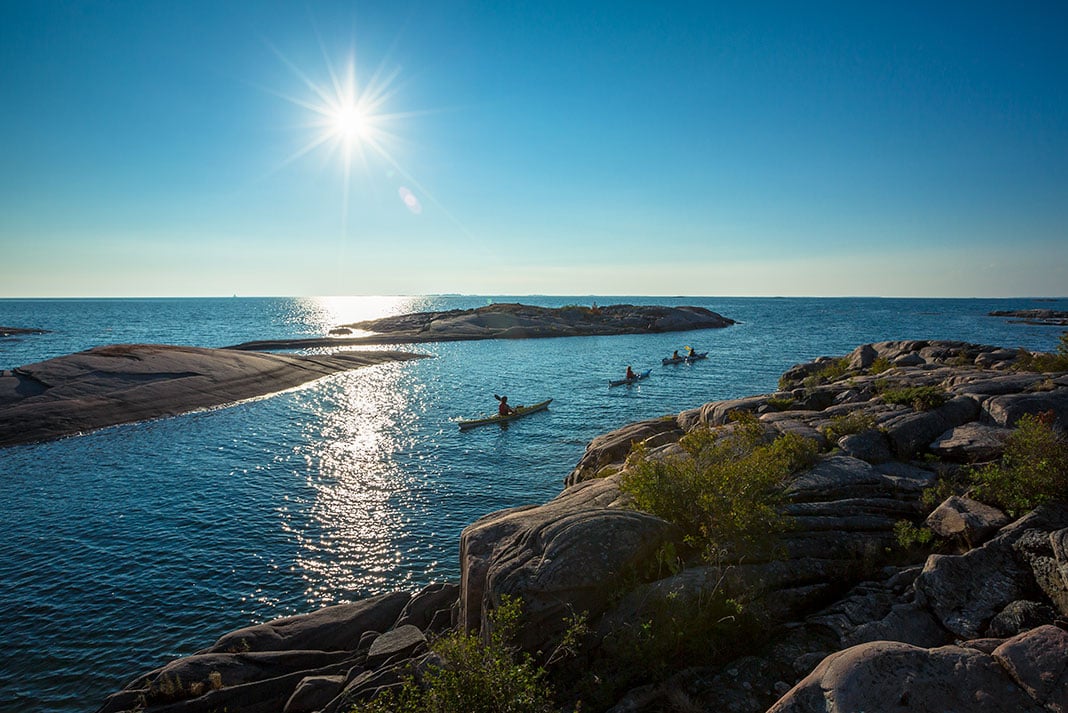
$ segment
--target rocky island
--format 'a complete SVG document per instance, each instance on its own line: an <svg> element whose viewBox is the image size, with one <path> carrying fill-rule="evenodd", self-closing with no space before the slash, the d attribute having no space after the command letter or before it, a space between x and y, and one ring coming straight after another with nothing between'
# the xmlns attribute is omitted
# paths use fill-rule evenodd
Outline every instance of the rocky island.
<svg viewBox="0 0 1068 713"><path fill-rule="evenodd" d="M1001 310L989 312L989 316L1013 317L1012 322L1039 325L1062 326L1068 326L1068 311L1062 311L1046 309L1029 309L1025 310Z"/></svg>
<svg viewBox="0 0 1068 713"><path fill-rule="evenodd" d="M106 346L0 372L0 447L54 439L103 427L180 414L286 390L333 373L382 362L420 358L415 354L399 352L350 352L328 356L291 356L178 346L136 344Z"/></svg>
<svg viewBox="0 0 1068 713"><path fill-rule="evenodd" d="M622 304L597 307L573 306L550 308L511 303L499 303L473 309L414 313L343 325L331 330L335 337L288 340L267 340L242 343L229 348L247 350L270 350L362 344L400 344L491 339L523 339L557 337L660 333L725 327L735 324L734 320L701 307L638 306ZM352 337L344 336L357 330L370 334Z"/></svg>
<svg viewBox="0 0 1068 713"><path fill-rule="evenodd" d="M42 329L9 327L0 326L0 338L4 338L14 336L32 334L43 334L48 332Z"/></svg>
<svg viewBox="0 0 1068 713"><path fill-rule="evenodd" d="M234 631L200 652L138 677L104 703L99 712L283 711L287 713L418 710L419 691L453 681L455 690L475 695L486 679L459 679L503 653L514 657L509 682L528 680L526 711L609 711L613 713L700 711L795 713L882 711L1034 712L1068 709L1068 368L1068 337L1050 372L1022 371L1020 351L958 342L914 341L861 345L849 355L798 365L784 374L777 393L718 402L618 429L591 441L558 497L542 505L493 512L465 528L459 546L461 581L369 598ZM522 615L509 626L513 648L500 648L501 618L518 601ZM1016 486L1040 475L1049 489L1028 501ZM724 473L718 493L690 492L687 479L711 482ZM490 655L455 661L482 646ZM666 502L672 515L652 514Z"/></svg>

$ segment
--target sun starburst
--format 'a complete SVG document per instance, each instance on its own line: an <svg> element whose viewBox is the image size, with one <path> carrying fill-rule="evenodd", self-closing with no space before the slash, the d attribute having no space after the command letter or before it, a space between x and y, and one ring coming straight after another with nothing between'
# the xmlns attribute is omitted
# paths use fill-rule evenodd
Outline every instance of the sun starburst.
<svg viewBox="0 0 1068 713"><path fill-rule="evenodd" d="M463 227L397 159L396 153L408 143L393 130L406 120L437 112L429 111L389 111L399 92L400 68L387 68L384 61L372 72L362 76L352 50L344 62L334 62L320 40L324 69L316 80L275 48L271 48L276 55L301 82L304 91L296 95L272 92L306 112L301 128L310 132L303 144L286 159L279 168L317 151L325 152L328 159L339 158L343 180L342 220L343 232L347 232L354 167L360 167L370 190L376 191L382 179L390 182L402 206L413 215L423 214L424 205L418 194L466 232Z"/></svg>

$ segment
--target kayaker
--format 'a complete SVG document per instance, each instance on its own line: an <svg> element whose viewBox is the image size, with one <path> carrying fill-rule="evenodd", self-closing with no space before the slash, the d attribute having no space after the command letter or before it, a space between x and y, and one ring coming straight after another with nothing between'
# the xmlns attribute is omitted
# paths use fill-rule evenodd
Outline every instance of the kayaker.
<svg viewBox="0 0 1068 713"><path fill-rule="evenodd" d="M632 380L636 378L636 375L629 364L626 369L626 373L625 378L628 380Z"/></svg>
<svg viewBox="0 0 1068 713"><path fill-rule="evenodd" d="M512 414L515 410L507 403L507 396L500 396L499 403L498 412L500 416L507 416Z"/></svg>
<svg viewBox="0 0 1068 713"><path fill-rule="evenodd" d="M677 359L681 358L679 356L678 350L674 350L672 357L672 359Z"/></svg>
<svg viewBox="0 0 1068 713"><path fill-rule="evenodd" d="M687 354L687 358L691 358L693 357L695 352L693 347L691 346L686 346Z"/></svg>

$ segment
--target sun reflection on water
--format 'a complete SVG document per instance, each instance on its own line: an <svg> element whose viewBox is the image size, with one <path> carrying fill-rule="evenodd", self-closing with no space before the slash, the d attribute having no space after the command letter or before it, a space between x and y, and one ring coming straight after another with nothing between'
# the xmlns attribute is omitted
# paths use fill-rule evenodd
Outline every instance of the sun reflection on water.
<svg viewBox="0 0 1068 713"><path fill-rule="evenodd" d="M398 466L397 453L411 446L411 436L404 429L403 416L418 398L419 387L405 378L403 363L378 365L341 375L310 396L320 413L306 425L306 444L299 447L306 466L307 483L315 500L301 509L309 520L305 523L292 522L293 512L282 512L286 527L300 547L294 569L306 583L305 595L308 601L320 604L332 603L400 584L396 570L405 555L399 541L412 526L408 517L395 506L402 494L411 488L411 477Z"/></svg>
<svg viewBox="0 0 1068 713"><path fill-rule="evenodd" d="M342 325L389 316L430 310L434 302L434 298L423 296L323 296L296 298L291 314L287 315L286 323L299 326L300 330L325 335L333 328Z"/></svg>

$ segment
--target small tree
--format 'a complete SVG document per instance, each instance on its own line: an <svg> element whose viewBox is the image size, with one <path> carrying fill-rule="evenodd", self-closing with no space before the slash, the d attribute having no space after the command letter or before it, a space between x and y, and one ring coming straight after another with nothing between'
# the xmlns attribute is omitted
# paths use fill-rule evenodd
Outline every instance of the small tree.
<svg viewBox="0 0 1068 713"><path fill-rule="evenodd" d="M738 554L746 548L760 548L768 544L769 539L787 527L787 519L780 511L786 478L793 472L814 462L817 454L816 442L791 433L781 435L770 443L765 441L763 426L751 414L737 418L732 428L722 429L697 428L679 440L687 455L679 457L653 458L640 446L633 452L620 483L621 489L632 496L636 507L679 525L690 544L709 554L725 550Z"/></svg>
<svg viewBox="0 0 1068 713"><path fill-rule="evenodd" d="M972 474L973 489L972 495L977 499L1000 507L1013 516L1018 516L1044 502L1051 500L1068 498L1068 437L1053 428L1053 414L1048 412L1037 416L1028 414L1021 417L1007 440L1001 462L976 469Z"/></svg>
<svg viewBox="0 0 1068 713"><path fill-rule="evenodd" d="M552 701L552 691L544 682L545 670L535 664L531 656L518 650L513 644L521 614L521 602L518 598L504 597L500 606L491 613L491 635L488 642L473 634L462 632L453 633L436 640L430 647L443 661L442 665L429 667L418 682L415 676L409 676L399 689L388 689L370 701L355 705L350 713L550 713L556 710Z"/></svg>

